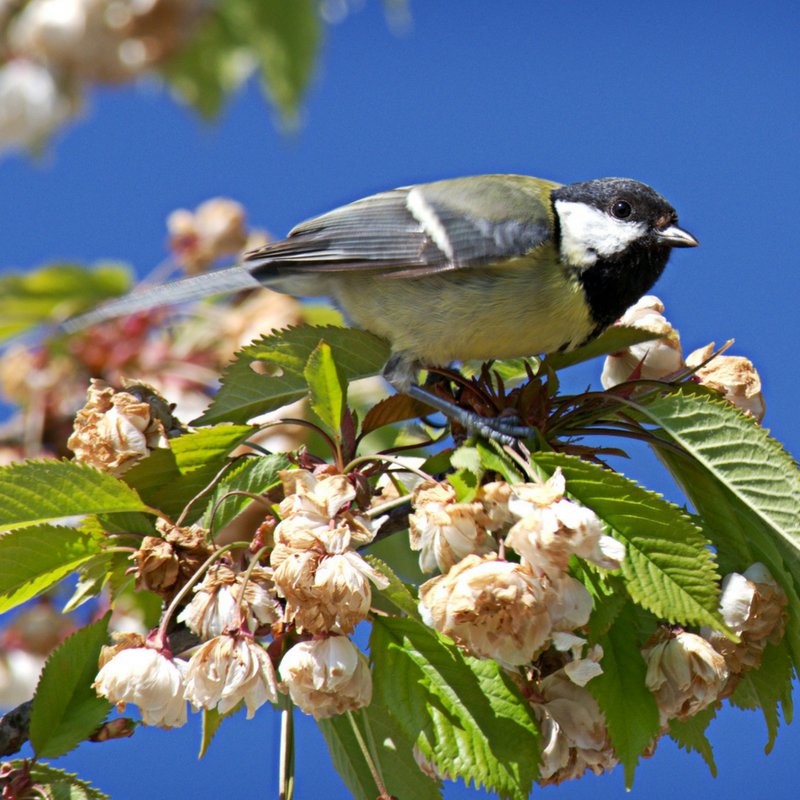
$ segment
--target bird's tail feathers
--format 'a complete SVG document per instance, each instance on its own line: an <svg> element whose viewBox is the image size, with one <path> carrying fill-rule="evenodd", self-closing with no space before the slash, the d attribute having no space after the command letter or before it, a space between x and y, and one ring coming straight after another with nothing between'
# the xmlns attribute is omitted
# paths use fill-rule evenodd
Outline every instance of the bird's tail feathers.
<svg viewBox="0 0 800 800"><path fill-rule="evenodd" d="M210 272L160 285L140 289L122 297L108 302L88 312L71 318L62 323L61 328L68 333L73 333L84 328L110 319L129 315L138 312L165 305L173 305L203 298L216 294L230 293L247 289L258 288L262 285L247 269L238 266Z"/></svg>

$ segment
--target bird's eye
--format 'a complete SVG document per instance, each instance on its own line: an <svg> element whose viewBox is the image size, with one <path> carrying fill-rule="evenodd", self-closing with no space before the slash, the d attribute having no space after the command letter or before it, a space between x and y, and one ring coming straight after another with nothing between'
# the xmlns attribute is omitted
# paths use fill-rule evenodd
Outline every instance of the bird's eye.
<svg viewBox="0 0 800 800"><path fill-rule="evenodd" d="M611 212L614 217L618 219L627 219L632 214L632 207L626 200L616 200L611 207Z"/></svg>

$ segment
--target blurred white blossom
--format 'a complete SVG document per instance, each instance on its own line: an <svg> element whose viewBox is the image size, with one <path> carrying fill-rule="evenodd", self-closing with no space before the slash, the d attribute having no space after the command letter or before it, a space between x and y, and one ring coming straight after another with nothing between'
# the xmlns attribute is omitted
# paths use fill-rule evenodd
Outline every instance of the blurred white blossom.
<svg viewBox="0 0 800 800"><path fill-rule="evenodd" d="M14 19L9 32L10 43L18 52L22 52L52 61L71 60L79 53L87 35L89 24L90 3L85 0L29 0Z"/></svg>
<svg viewBox="0 0 800 800"><path fill-rule="evenodd" d="M61 92L53 75L45 65L19 57L0 66L0 150L19 148L34 148L42 144L48 135L71 114L71 103Z"/></svg>
<svg viewBox="0 0 800 800"><path fill-rule="evenodd" d="M178 209L172 212L167 219L170 246L178 262L191 274L201 272L221 257L238 254L246 244L248 238L244 206L229 198L217 197L203 202L193 211Z"/></svg>
<svg viewBox="0 0 800 800"><path fill-rule="evenodd" d="M21 12L12 20L9 31L9 41L15 51L51 64L73 82L85 81L118 82L129 80L162 61L185 41L204 11L204 0L28 0Z"/></svg>
<svg viewBox="0 0 800 800"><path fill-rule="evenodd" d="M19 648L9 648L0 652L0 709L9 709L31 699L35 691L41 670L46 660L44 656L35 654Z"/></svg>

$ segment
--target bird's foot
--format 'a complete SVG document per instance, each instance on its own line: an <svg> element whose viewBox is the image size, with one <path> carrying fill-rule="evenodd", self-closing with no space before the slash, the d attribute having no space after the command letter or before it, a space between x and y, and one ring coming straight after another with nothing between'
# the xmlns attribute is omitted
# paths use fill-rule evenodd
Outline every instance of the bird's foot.
<svg viewBox="0 0 800 800"><path fill-rule="evenodd" d="M395 387L400 391L442 413L472 434L496 441L504 445L513 445L517 440L528 438L535 435L535 429L521 424L519 418L513 414L505 413L496 417L485 417L476 412L459 406L416 384L398 381ZM384 371L391 378L397 378L394 373Z"/></svg>
<svg viewBox="0 0 800 800"><path fill-rule="evenodd" d="M504 445L514 445L518 439L526 439L534 435L534 429L524 425L520 421L515 415L506 415L495 417L485 417L470 411L459 409L462 413L457 420L468 432L497 442Z"/></svg>

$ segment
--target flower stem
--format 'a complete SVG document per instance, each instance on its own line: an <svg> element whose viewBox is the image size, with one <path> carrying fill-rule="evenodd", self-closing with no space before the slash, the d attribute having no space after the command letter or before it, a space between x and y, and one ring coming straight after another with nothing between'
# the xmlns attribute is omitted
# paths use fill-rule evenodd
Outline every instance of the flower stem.
<svg viewBox="0 0 800 800"><path fill-rule="evenodd" d="M247 628L247 615L244 607L245 603L245 593L247 585L256 566L259 566L259 562L262 555L271 549L268 545L259 549L252 558L245 572L237 598L238 628Z"/></svg>
<svg viewBox="0 0 800 800"><path fill-rule="evenodd" d="M399 466L402 470L416 474L425 480L429 481L433 480L432 476L402 460L402 459L384 454L371 454L357 457L351 461L344 467L343 472L346 473L359 464L377 461L382 461Z"/></svg>
<svg viewBox="0 0 800 800"><path fill-rule="evenodd" d="M404 504L410 503L411 497L410 495L404 495L373 507L364 512L364 516L370 519L374 519L391 510Z"/></svg>
<svg viewBox="0 0 800 800"><path fill-rule="evenodd" d="M234 542L224 546L212 553L209 557L175 596L167 609L163 615L157 633L157 637L156 641L165 642L167 629L171 618L179 606L194 586L205 574L209 567L217 561L223 554L232 549L236 548L249 547L249 542Z"/></svg>
<svg viewBox="0 0 800 800"><path fill-rule="evenodd" d="M359 728L354 715L352 711L347 711L347 716L352 728L358 744L361 750L379 793L377 800L395 800L388 792L384 784L368 747Z"/></svg>
<svg viewBox="0 0 800 800"><path fill-rule="evenodd" d="M279 773L279 800L292 800L294 793L294 738L293 705L291 699L285 695L282 699L280 752Z"/></svg>

